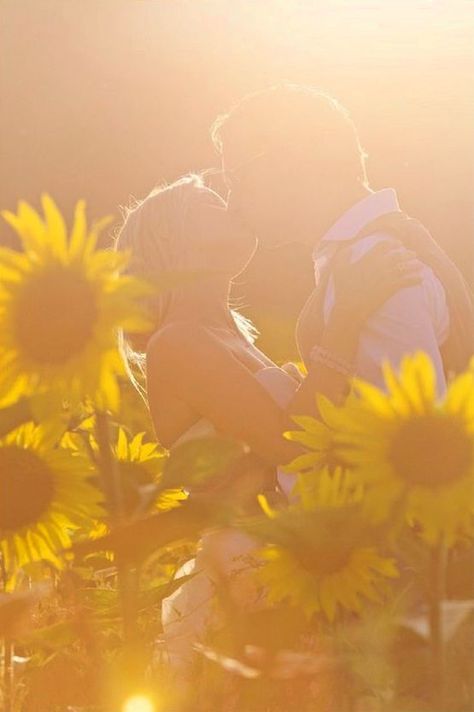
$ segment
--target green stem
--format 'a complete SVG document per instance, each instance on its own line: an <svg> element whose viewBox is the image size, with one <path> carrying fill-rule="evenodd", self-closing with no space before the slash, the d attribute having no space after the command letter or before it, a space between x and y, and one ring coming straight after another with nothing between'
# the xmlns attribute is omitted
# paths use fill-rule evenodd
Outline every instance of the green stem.
<svg viewBox="0 0 474 712"><path fill-rule="evenodd" d="M100 456L100 468L102 483L108 506L110 519L112 527L125 522L123 489L120 475L111 445L110 426L108 414L103 411L96 411L96 432ZM126 644L132 644L138 637L136 621L137 617L137 588L136 573L116 554L118 592L121 604L124 638Z"/></svg>
<svg viewBox="0 0 474 712"><path fill-rule="evenodd" d="M106 412L97 410L96 415L96 433L100 455L100 470L103 488L106 498L108 506L110 518L114 524L120 523L123 519L123 499L122 488L116 461L113 455L111 444L109 418Z"/></svg>
<svg viewBox="0 0 474 712"><path fill-rule="evenodd" d="M13 694L14 678L13 655L13 642L6 634L3 640L3 708L4 712L13 712ZM2 583L2 589L5 591L7 584L7 572L4 563L3 557L0 553L0 572Z"/></svg>
<svg viewBox="0 0 474 712"><path fill-rule="evenodd" d="M14 673L13 662L13 643L11 639L5 636L3 645L4 651L3 687L3 694L4 712L13 712L13 677Z"/></svg>
<svg viewBox="0 0 474 712"><path fill-rule="evenodd" d="M20 398L17 402L0 410L0 436L5 435L13 429L26 422L32 418L30 407L30 401L26 398Z"/></svg>
<svg viewBox="0 0 474 712"><path fill-rule="evenodd" d="M430 638L435 699L439 709L444 710L445 686L445 654L442 612L442 605L445 595L446 561L447 551L444 542L440 541L431 552L430 581L431 586L430 595L429 621L430 625Z"/></svg>

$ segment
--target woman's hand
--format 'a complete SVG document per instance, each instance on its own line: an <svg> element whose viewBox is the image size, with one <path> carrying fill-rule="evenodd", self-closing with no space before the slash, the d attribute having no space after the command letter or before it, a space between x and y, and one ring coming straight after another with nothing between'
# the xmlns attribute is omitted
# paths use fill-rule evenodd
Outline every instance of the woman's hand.
<svg viewBox="0 0 474 712"><path fill-rule="evenodd" d="M392 240L379 243L366 254L356 261L351 261L352 247L341 249L334 262L333 276L335 283L335 304L329 322L353 327L357 332L364 325L368 318L384 304L390 297L403 288L414 286L420 283L422 265L416 258L416 253L405 248L401 242Z"/></svg>

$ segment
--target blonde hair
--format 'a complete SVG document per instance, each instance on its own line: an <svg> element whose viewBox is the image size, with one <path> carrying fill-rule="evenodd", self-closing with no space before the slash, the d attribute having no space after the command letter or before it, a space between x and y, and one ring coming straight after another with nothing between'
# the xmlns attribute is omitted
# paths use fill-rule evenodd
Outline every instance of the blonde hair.
<svg viewBox="0 0 474 712"><path fill-rule="evenodd" d="M196 189L206 188L202 175L193 173L184 176L172 183L156 187L143 199L126 208L124 212L124 220L116 236L115 249L129 251L131 255L126 271L155 284L168 275L172 279L174 274L192 269L192 265L186 264L187 246L187 236L186 221L189 205ZM146 402L146 391L144 386L147 344L151 336L163 323L172 305L186 286L182 285L162 290L144 299L144 306L153 324L152 330L147 334L125 334L122 330L119 334L119 345L129 378ZM258 333L251 322L235 310L231 310L236 325L247 340L253 343Z"/></svg>

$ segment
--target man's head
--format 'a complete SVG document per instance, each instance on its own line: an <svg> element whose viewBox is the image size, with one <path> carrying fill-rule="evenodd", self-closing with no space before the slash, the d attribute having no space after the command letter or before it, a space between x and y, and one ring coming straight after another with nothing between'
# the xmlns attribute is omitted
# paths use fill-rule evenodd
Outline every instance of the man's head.
<svg viewBox="0 0 474 712"><path fill-rule="evenodd" d="M333 98L313 88L285 83L244 97L229 113L218 116L211 129L214 145L221 155L224 173L229 190L229 205L257 235L262 245L271 246L293 241L315 242L320 234L338 217L338 212L357 200L367 189L365 158L355 127L347 111Z"/></svg>

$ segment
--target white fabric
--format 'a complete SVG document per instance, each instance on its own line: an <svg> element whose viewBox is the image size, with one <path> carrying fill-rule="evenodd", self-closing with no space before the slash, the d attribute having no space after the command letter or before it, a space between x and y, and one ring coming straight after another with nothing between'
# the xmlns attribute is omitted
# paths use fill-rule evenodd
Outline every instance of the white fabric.
<svg viewBox="0 0 474 712"><path fill-rule="evenodd" d="M429 355L435 366L439 395L443 394L446 387L442 361L439 348L447 337L449 325L449 315L443 286L428 266L423 266L421 284L401 290L385 302L383 306L371 316L361 334L356 360L357 375L383 389L382 363L386 359L397 369L403 356L421 349ZM398 199L395 191L387 188L370 194L354 205L339 218L326 233L313 251L316 281L326 262L332 255L339 242L353 239L364 226L382 215L399 210ZM380 241L393 239L389 235L378 233L359 239L352 247L352 261L355 262L368 252ZM324 307L324 317L327 322L336 299L334 280L331 276L326 293Z"/></svg>
<svg viewBox="0 0 474 712"><path fill-rule="evenodd" d="M162 625L169 662L175 666L185 668L192 662L193 644L202 640L209 627L218 622L218 616L214 606L216 585L222 576L230 584L229 593L238 605L251 607L259 604L259 590L253 577L253 567L257 564L251 557L256 545L252 538L240 531L231 528L205 533L201 539L196 557L188 561L178 570L176 577L193 573L193 577L162 602ZM255 373L255 377L267 390L281 407L285 407L299 384L279 367L266 367ZM216 430L210 421L201 418L175 442L174 447L192 439L216 435ZM288 495L294 484L295 476L278 469L278 479L283 489Z"/></svg>

